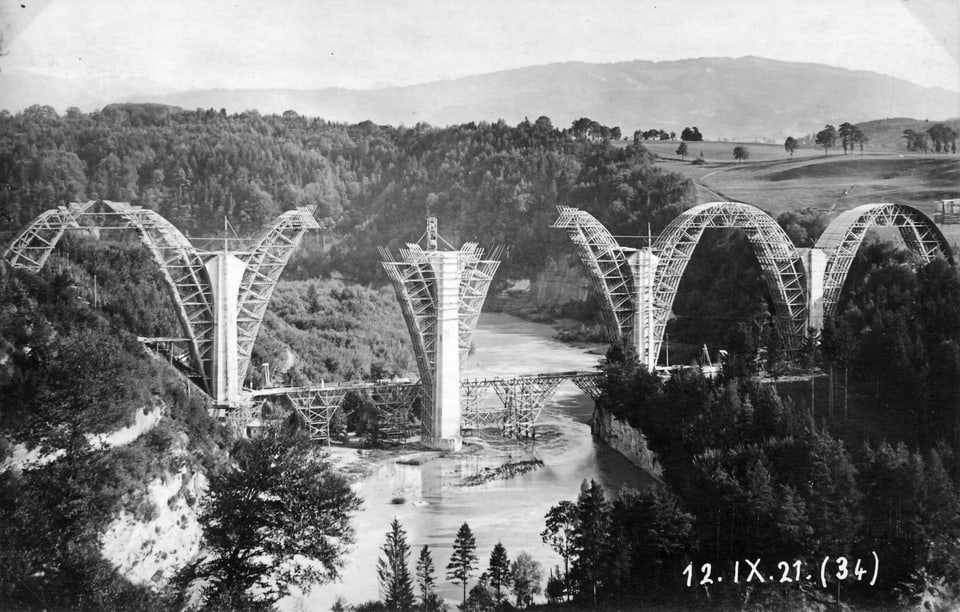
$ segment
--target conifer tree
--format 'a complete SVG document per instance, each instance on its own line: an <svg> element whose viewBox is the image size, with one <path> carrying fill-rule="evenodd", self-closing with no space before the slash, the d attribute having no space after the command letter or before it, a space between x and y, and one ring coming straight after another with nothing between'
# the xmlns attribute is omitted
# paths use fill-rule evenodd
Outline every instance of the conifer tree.
<svg viewBox="0 0 960 612"><path fill-rule="evenodd" d="M610 543L611 521L610 508L600 484L591 479L589 485L584 481L577 504L577 512L578 522L574 537L577 558L574 567L574 573L579 583L581 594L589 592L594 606L597 601L597 593L607 575L610 558Z"/></svg>
<svg viewBox="0 0 960 612"><path fill-rule="evenodd" d="M463 585L463 600L466 601L467 591L466 585L476 567L478 560L476 553L476 543L475 538L468 524L464 522L458 530L453 547L454 551L447 566L447 579Z"/></svg>
<svg viewBox="0 0 960 612"><path fill-rule="evenodd" d="M487 572L490 580L490 585L496 590L496 598L498 602L502 599L501 587L509 587L512 582L510 570L510 562L505 549L500 541L494 547L492 551Z"/></svg>
<svg viewBox="0 0 960 612"><path fill-rule="evenodd" d="M424 545L421 550L416 565L416 574L417 584L420 590L421 604L422 609L426 610L430 609L431 602L434 600L436 583L434 562L428 546Z"/></svg>
<svg viewBox="0 0 960 612"><path fill-rule="evenodd" d="M410 551L409 546L406 541L406 533L397 519L394 518L386 535L386 541L382 548L385 557L378 559L377 570L381 591L386 607L390 610L411 610L414 605L414 596L412 582L407 563Z"/></svg>

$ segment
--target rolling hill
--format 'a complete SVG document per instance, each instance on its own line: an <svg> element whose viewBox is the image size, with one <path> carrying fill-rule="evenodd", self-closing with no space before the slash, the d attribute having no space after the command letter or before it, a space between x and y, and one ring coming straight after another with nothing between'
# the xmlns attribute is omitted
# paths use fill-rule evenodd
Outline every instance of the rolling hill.
<svg viewBox="0 0 960 612"><path fill-rule="evenodd" d="M188 108L226 108L230 113L254 109L266 114L293 110L300 114L345 122L369 120L380 124L413 125L419 122L441 125L502 119L512 124L546 115L558 126L566 126L583 116L620 129L628 136L636 129L656 127L679 132L685 126L698 126L708 140L723 138L749 141L768 138L779 141L786 135L803 135L822 128L825 123L860 122L881 118L909 116L937 120L960 116L960 93L923 87L890 76L817 64L785 62L753 57L735 58L702 58L660 62L638 61L604 64L573 62L523 68L418 85L367 90L326 89L318 90L268 89L234 90L219 89L176 92L151 91L98 101L103 104L120 101L158 102ZM62 87L31 87L22 75L0 75L0 107L15 111L35 102L63 108L68 105L83 106L85 86L80 83L69 100ZM11 88L8 78L18 78Z"/></svg>

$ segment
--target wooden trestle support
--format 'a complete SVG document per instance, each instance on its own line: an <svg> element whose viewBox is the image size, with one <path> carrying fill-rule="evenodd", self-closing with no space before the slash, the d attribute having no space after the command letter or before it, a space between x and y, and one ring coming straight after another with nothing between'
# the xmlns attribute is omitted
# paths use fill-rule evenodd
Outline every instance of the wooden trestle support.
<svg viewBox="0 0 960 612"><path fill-rule="evenodd" d="M487 428L498 428L501 435L524 439L534 438L536 425L543 408L564 380L570 380L587 395L595 400L599 394L598 390L599 374L592 372L564 372L478 379L461 380L461 426L463 430L478 431ZM496 406L483 406L483 400L489 388L494 390L501 403Z"/></svg>
<svg viewBox="0 0 960 612"><path fill-rule="evenodd" d="M412 426L411 419L411 411L413 404L421 392L421 385L414 383L378 383L369 388L370 398L377 406L379 413L381 425L381 433L391 439L398 439L404 442L410 435Z"/></svg>
<svg viewBox="0 0 960 612"><path fill-rule="evenodd" d="M381 433L391 439L406 440L410 433L412 407L420 392L420 384L407 382L387 383L383 382L373 383L364 382L324 386L273 388L252 391L255 414L241 415L255 422L262 420L262 407L269 397L282 396L286 397L305 425L312 440L329 442L331 438L331 421L341 407L348 393L355 392L364 395L376 405L381 426Z"/></svg>

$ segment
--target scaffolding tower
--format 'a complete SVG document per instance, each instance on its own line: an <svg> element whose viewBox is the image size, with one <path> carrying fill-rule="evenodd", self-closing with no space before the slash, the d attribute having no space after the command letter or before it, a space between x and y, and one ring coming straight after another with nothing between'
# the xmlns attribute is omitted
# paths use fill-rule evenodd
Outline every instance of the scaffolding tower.
<svg viewBox="0 0 960 612"><path fill-rule="evenodd" d="M474 243L466 243L457 251L438 235L436 218L430 217L422 243L410 244L400 250L401 260L394 259L388 250L381 248L382 264L394 287L413 345L422 387L423 418L421 435L424 442L440 448L460 449L461 408L460 368L467 356L475 327L490 284L499 265L500 248L495 249L489 258L484 259L484 252Z"/></svg>

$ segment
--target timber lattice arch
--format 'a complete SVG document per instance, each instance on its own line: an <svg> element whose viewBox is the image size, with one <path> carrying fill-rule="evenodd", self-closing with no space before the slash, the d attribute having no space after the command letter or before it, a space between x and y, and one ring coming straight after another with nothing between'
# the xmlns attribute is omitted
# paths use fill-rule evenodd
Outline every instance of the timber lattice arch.
<svg viewBox="0 0 960 612"><path fill-rule="evenodd" d="M228 251L225 243L223 251L207 251L196 249L177 228L155 211L120 202L90 200L44 211L17 235L3 254L10 266L38 272L43 267L66 230L93 227L101 229L131 229L135 231L159 267L174 305L183 337L162 339L168 343L186 347L185 354L178 355L178 363L187 370L196 383L221 407L241 404L241 386L249 366L251 353L274 288L291 254L307 230L320 228L310 208L300 208L284 212L252 242L252 248Z"/></svg>
<svg viewBox="0 0 960 612"><path fill-rule="evenodd" d="M587 212L571 207L558 206L559 217L552 227L566 230L587 272L599 301L606 329L611 340L625 343L634 348L649 370L655 368L663 341L667 322L684 272L704 230L712 228L735 228L744 231L758 260L774 306L774 322L789 351L799 349L810 331L821 329L825 318L832 317L852 262L868 229L876 227L898 228L906 245L922 264L940 256L953 263L953 255L941 231L927 215L913 207L891 203L866 204L840 214L828 227L812 249L797 248L773 218L759 208L739 202L714 202L694 206L676 217L648 247L639 249L622 247L602 224Z"/></svg>

